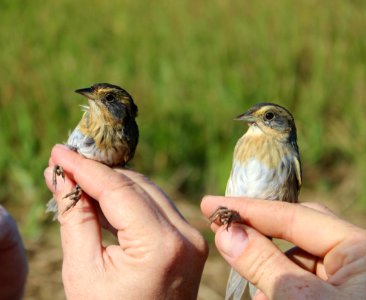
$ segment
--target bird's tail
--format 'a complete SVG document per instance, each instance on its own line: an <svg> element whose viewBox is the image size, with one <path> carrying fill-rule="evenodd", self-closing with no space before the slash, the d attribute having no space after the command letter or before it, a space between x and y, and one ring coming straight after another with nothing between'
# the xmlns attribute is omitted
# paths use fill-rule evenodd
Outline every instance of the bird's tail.
<svg viewBox="0 0 366 300"><path fill-rule="evenodd" d="M232 297L233 300L239 300L241 299L248 284L248 281L245 279L240 275L232 268L230 272L230 273L227 285L226 290L225 300L229 300Z"/></svg>
<svg viewBox="0 0 366 300"><path fill-rule="evenodd" d="M53 197L51 200L49 200L46 206L46 213L54 213L53 220L56 220L58 216L58 206L56 201Z"/></svg>
<svg viewBox="0 0 366 300"><path fill-rule="evenodd" d="M247 280L239 275L232 267L231 269L226 290L225 300L229 300L232 297L233 300L241 300L248 284L248 280ZM249 292L250 298L248 299L253 299L257 291L257 289L254 285L249 282Z"/></svg>

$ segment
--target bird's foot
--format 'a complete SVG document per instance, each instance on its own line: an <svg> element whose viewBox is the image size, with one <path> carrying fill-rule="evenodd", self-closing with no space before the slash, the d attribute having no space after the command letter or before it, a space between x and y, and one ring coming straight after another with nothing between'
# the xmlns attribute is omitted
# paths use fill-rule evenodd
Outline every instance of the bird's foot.
<svg viewBox="0 0 366 300"><path fill-rule="evenodd" d="M68 198L68 199L72 201L66 208L63 212L62 214L66 213L69 210L76 205L79 200L81 199L82 191L82 190L78 184L77 183L73 191L65 195L63 198L64 199Z"/></svg>
<svg viewBox="0 0 366 300"><path fill-rule="evenodd" d="M60 176L62 177L65 182L65 176L64 171L62 167L58 165L55 165L53 169L52 183L54 187L54 190L56 190L57 184L57 177Z"/></svg>
<svg viewBox="0 0 366 300"><path fill-rule="evenodd" d="M75 152L78 152L78 148L69 144L66 144L67 147L71 150Z"/></svg>
<svg viewBox="0 0 366 300"><path fill-rule="evenodd" d="M219 220L221 224L222 225L226 226L226 230L228 230L228 229L232 223L236 222L240 222L242 221L240 216L238 212L234 210L229 209L226 207L220 206L209 216L210 224L214 223L217 220Z"/></svg>
<svg viewBox="0 0 366 300"><path fill-rule="evenodd" d="M62 167L58 165L55 165L53 169L53 173L52 182L53 185L55 190L56 190L57 184L57 177L60 176L62 177L65 182L65 176L64 171ZM78 148L68 144L65 145L71 150L77 152L78 150Z"/></svg>

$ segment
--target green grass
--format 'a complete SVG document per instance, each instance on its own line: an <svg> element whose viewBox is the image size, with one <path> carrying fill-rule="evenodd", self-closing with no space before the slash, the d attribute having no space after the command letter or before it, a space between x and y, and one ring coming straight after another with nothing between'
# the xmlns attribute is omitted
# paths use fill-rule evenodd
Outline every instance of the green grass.
<svg viewBox="0 0 366 300"><path fill-rule="evenodd" d="M109 82L123 86L133 95L140 111L138 121L141 132L140 144L133 164L134 168L147 174L173 194L178 192L197 202L204 193L223 193L230 168L233 146L245 127L232 119L256 102L273 101L288 107L294 113L299 130L299 140L304 168L304 186L333 192L345 182L353 182L347 194L351 204L366 207L366 119L366 46L365 27L366 2L362 1L263 1L96 1L24 1L2 0L0 4L0 66L0 202L15 209L28 236L38 236L46 219L42 210L49 196L44 184L42 172L46 165L52 145L66 140L68 131L74 127L81 115L78 105L86 102L72 91L99 82Z"/></svg>

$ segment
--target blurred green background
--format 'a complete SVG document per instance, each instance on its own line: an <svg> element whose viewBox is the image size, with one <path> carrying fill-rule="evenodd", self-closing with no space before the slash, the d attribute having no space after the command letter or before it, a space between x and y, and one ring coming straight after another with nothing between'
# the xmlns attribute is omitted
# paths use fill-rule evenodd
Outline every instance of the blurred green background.
<svg viewBox="0 0 366 300"><path fill-rule="evenodd" d="M187 201L198 211L200 199L205 193L223 194L231 166L232 151L237 140L246 128L244 124L234 122L233 118L257 102L271 101L286 106L296 118L304 172L302 200L324 201L342 215L365 217L366 207L366 1L340 1L284 0L278 1L225 1L221 0L183 1L81 1L1 0L0 8L0 202L8 207L19 223L27 245L31 248L40 243L51 226L55 227L44 213L44 206L50 196L42 180L52 145L65 141L81 116L80 105L86 101L72 91L99 82L109 82L122 86L132 94L139 108L140 143L131 167L148 175L175 199Z"/></svg>

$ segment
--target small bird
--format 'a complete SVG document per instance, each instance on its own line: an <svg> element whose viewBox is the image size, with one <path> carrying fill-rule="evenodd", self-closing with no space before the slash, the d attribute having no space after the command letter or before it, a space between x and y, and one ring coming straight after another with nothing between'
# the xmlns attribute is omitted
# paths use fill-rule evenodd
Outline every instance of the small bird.
<svg viewBox="0 0 366 300"><path fill-rule="evenodd" d="M297 134L294 119L290 112L285 108L273 103L260 103L251 107L247 112L238 116L235 120L244 121L249 125L248 131L238 140L234 151L232 168L225 192L225 196L245 196L249 197L290 202L297 202L302 179L300 157L297 142ZM225 299L233 298L235 300L241 299L247 285L248 281L241 277L235 270L231 269L230 275L227 286ZM242 222L238 213L225 207L218 207L209 218L212 223L217 220L228 228L232 222ZM249 284L250 293L252 297L256 291L255 287Z"/></svg>
<svg viewBox="0 0 366 300"><path fill-rule="evenodd" d="M106 83L97 83L90 87L76 90L75 92L87 97L90 106L82 106L84 113L80 121L68 138L66 145L75 151L87 158L101 162L109 166L123 166L133 158L138 141L139 136L139 132L136 120L138 109L129 93L125 90L118 86ZM75 205L80 198L82 191L77 184L75 190L64 196L64 198L69 198L73 202L66 208L65 212ZM53 176L53 184L56 188L57 180L57 176L65 177L61 166L55 166ZM58 209L56 201L52 198L47 205L47 212L52 212L56 213L55 218L57 217Z"/></svg>

